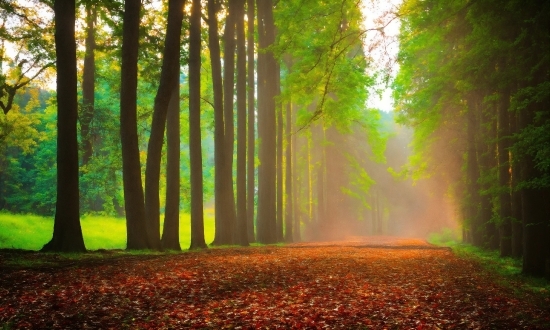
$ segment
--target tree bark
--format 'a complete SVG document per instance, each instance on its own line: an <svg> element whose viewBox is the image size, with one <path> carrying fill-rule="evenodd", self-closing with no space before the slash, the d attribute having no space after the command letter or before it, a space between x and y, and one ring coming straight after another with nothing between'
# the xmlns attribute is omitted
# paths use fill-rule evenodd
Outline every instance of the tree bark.
<svg viewBox="0 0 550 330"><path fill-rule="evenodd" d="M258 227L257 238L260 243L269 244L276 243L277 239L276 232L276 156L276 135L275 93L274 78L277 73L277 64L271 51L258 54L258 135L260 142L259 148L258 187ZM272 10L272 0L257 0L258 16L258 32L260 49L267 49L275 40Z"/></svg>
<svg viewBox="0 0 550 330"><path fill-rule="evenodd" d="M466 172L467 180L466 185L467 195L465 208L466 220L469 226L470 235L465 235L471 237L473 245L480 247L483 245L483 235L482 224L480 223L479 210L479 200L478 196L479 190L478 182L479 174L477 156L476 131L477 131L478 121L476 114L476 105L474 96L468 99L467 126L467 168Z"/></svg>
<svg viewBox="0 0 550 330"><path fill-rule="evenodd" d="M152 249L161 249L160 234L160 208L159 189L162 149L163 144L168 106L176 84L179 80L180 64L180 46L184 0L170 0L168 4L168 16L167 27L160 81L154 104L154 108L148 147L145 176L145 207L148 232L148 238Z"/></svg>
<svg viewBox="0 0 550 330"><path fill-rule="evenodd" d="M500 224L499 228L500 234L500 257L507 257L512 255L512 216L511 193L510 161L509 157L510 137L510 127L508 110L509 108L509 90L505 90L500 96L501 98L498 105L498 142L497 146L498 152L498 169L499 191L499 197L500 211L499 209Z"/></svg>
<svg viewBox="0 0 550 330"><path fill-rule="evenodd" d="M181 251L179 239L180 180L180 101L179 97L180 93L180 84L177 79L174 83L172 95L168 106L166 134L167 138L167 157L166 180L166 199L165 214L161 245L163 249Z"/></svg>
<svg viewBox="0 0 550 330"><path fill-rule="evenodd" d="M291 119L292 109L290 101L286 108L286 154L286 177L285 186L286 192L285 225L285 242L289 243L293 241L293 219L294 215L293 208L293 186L292 182L293 178L293 172L292 167L293 163L292 158L292 150L293 148L291 126Z"/></svg>
<svg viewBox="0 0 550 330"><path fill-rule="evenodd" d="M245 4L245 0L236 0L235 11L237 42L237 238L236 243L242 246L248 246L247 217L246 174L246 151L247 147L246 124L247 101L246 96L246 85L247 81L246 68L246 45L244 24Z"/></svg>
<svg viewBox="0 0 550 330"><path fill-rule="evenodd" d="M137 85L140 12L141 4L140 0L126 0L124 6L122 51L121 72L120 110L122 159L125 207L127 223L127 249L147 249L152 247L148 241L141 173L137 129Z"/></svg>
<svg viewBox="0 0 550 330"><path fill-rule="evenodd" d="M520 176L521 172L518 165L519 165L515 159L515 155L512 152L510 161L511 165L511 177L512 195L511 199L512 231L512 256L518 258L522 256L523 252L523 237L522 208L522 201L521 194L517 188L518 185L521 180ZM519 119L516 113L509 112L511 134L514 134L518 132L518 121Z"/></svg>
<svg viewBox="0 0 550 330"><path fill-rule="evenodd" d="M215 236L213 244L218 245L223 245L223 231L224 221L223 217L226 213L224 207L226 205L223 201L226 195L225 190L230 188L225 184L223 175L225 166L224 127L223 98L223 90L220 48L218 32L217 9L217 5L215 0L208 0L207 6L208 16L208 46L210 51L210 55L214 101L214 137L215 185L214 189L215 203Z"/></svg>
<svg viewBox="0 0 550 330"><path fill-rule="evenodd" d="M477 141L478 145L478 166L481 177L485 177L490 170L497 167L496 156L496 145L492 142L487 142L487 140L494 140L496 133L496 119L495 121L493 115L483 110L481 104L479 113L480 117L480 124L478 127L478 137ZM478 192L480 200L480 220L485 230L485 243L489 249L495 250L499 249L500 238L498 229L496 223L492 220L493 216L491 195L487 194L482 194ZM480 190L487 190L491 187L489 182L485 182L480 185Z"/></svg>
<svg viewBox="0 0 550 330"><path fill-rule="evenodd" d="M280 104L277 108L277 141L276 164L276 186L277 184L276 191L277 194L276 199L276 219L277 241L281 242L285 239L284 232L284 223L283 225L284 217L284 210L283 199L284 195L283 180L283 153L284 137L283 133L284 121L283 110ZM279 85L277 88L279 89Z"/></svg>
<svg viewBox="0 0 550 330"><path fill-rule="evenodd" d="M96 10L94 5L86 3L86 25L85 54L83 66L82 89L82 106L79 121L80 119L82 154L82 165L88 164L92 156L93 150L93 138L90 127L94 114L94 108L95 98L94 94L95 86L95 57L94 52L96 47L95 42L95 32Z"/></svg>
<svg viewBox="0 0 550 330"><path fill-rule="evenodd" d="M234 104L235 62L235 4L237 0L229 0L228 13L225 24L223 39L224 41L223 86L224 137L224 141L225 159L223 171L223 181L226 188L224 198L220 201L224 204L224 218L222 222L222 240L221 244L235 244L237 235L235 200L233 177L234 130L234 113L233 108Z"/></svg>
<svg viewBox="0 0 550 330"><path fill-rule="evenodd" d="M255 83L254 34L254 23L255 11L254 0L247 0L248 33L247 38L248 81L247 83L248 87L247 140L247 222L248 242L255 242L254 225L254 220L255 172Z"/></svg>
<svg viewBox="0 0 550 330"><path fill-rule="evenodd" d="M77 98L77 66L76 55L75 22L76 6L75 1L66 1L56 0L54 4L56 65L57 71L57 109L58 113L57 158L57 195L53 237L42 249L42 251L77 252L86 252L79 217L79 168L77 132L78 103Z"/></svg>
<svg viewBox="0 0 550 330"><path fill-rule="evenodd" d="M193 0L192 5L190 23L189 50L189 135L191 198L191 242L190 249L206 248L204 233L203 189L202 162L201 133L200 117L201 113L200 104L200 89L201 83L200 79L201 63L201 0Z"/></svg>

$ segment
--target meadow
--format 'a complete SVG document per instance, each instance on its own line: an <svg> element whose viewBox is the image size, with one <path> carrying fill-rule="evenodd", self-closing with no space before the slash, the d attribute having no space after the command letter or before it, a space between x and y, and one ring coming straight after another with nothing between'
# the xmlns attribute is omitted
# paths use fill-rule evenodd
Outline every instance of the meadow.
<svg viewBox="0 0 550 330"><path fill-rule="evenodd" d="M13 214L0 212L0 248L32 250L38 250L51 239L53 231L53 217L46 217L29 214ZM124 218L95 215L85 215L81 217L81 224L85 243L87 250L108 249L126 249L126 222ZM187 249L190 244L190 214L181 212L180 215L180 245L183 249ZM212 242L214 238L214 212L212 208L205 209L205 239L208 244ZM162 231L162 221L163 217L161 214L161 233Z"/></svg>

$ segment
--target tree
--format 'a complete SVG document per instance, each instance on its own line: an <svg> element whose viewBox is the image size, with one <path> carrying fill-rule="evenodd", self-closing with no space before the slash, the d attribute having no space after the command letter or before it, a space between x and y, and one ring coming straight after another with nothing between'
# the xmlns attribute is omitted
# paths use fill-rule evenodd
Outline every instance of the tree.
<svg viewBox="0 0 550 330"><path fill-rule="evenodd" d="M141 0L127 0L124 5L122 51L121 68L120 111L120 127L122 154L124 196L127 226L127 249L144 249L153 248L147 236L147 225L145 215L145 210L139 154L137 127L137 87L139 34Z"/></svg>
<svg viewBox="0 0 550 330"><path fill-rule="evenodd" d="M225 204L221 231L222 235L222 244L233 244L237 239L237 222L236 215L233 176L234 132L234 111L235 71L235 50L236 46L235 39L236 7L236 0L229 0L223 38L224 43L223 62L223 101L224 123L224 146L225 158L224 165L222 172L224 183L226 187L225 196L221 201L217 201Z"/></svg>
<svg viewBox="0 0 550 330"><path fill-rule="evenodd" d="M190 171L191 193L191 244L190 249L206 248L204 233L203 194L202 159L200 113L200 88L201 84L200 80L201 60L201 0L193 0L192 4L190 22L189 49L189 141L190 161L191 173Z"/></svg>
<svg viewBox="0 0 550 330"><path fill-rule="evenodd" d="M255 81L254 34L255 9L254 0L247 0L247 25L248 29L247 42L247 60L248 72L247 85L248 89L247 135L247 220L248 242L255 242L254 227L255 173Z"/></svg>
<svg viewBox="0 0 550 330"><path fill-rule="evenodd" d="M523 273L540 276L547 273L547 262L550 250L547 213L549 208L543 201L550 196L550 167L547 162L550 120L547 109L550 96L545 80L550 67L546 54L549 50L548 35L540 32L550 16L550 5L542 6L534 1L519 3L513 1L499 2L493 0L446 2L431 0L426 2L407 1L403 4L402 13L408 13L404 16L400 40L401 48L399 57L400 71L394 84L398 107L407 123L415 127L414 139L415 151L414 159L461 159L466 152L466 171L462 177L452 174L460 172L450 163L439 166L438 173L445 172L457 198L463 205L464 239L476 245L500 250L502 256L523 255ZM464 144L455 143L458 147L450 158L442 155L454 149L443 143L435 143L439 139L449 141L467 140ZM446 136L440 134L462 120L467 129L448 130ZM523 236L523 246L519 243Z"/></svg>
<svg viewBox="0 0 550 330"><path fill-rule="evenodd" d="M281 104L278 104L276 110L276 143L277 147L276 152L276 229L277 241L283 241L285 237L284 234L284 215L283 194L284 196L283 187L283 167L284 131L283 133L284 121L283 108ZM278 93L280 93L280 81L276 81ZM277 71L280 71L280 67L277 65Z"/></svg>
<svg viewBox="0 0 550 330"><path fill-rule="evenodd" d="M167 140L166 194L166 200L164 224L161 242L162 248L179 251L181 250L179 239L180 183L180 93L179 82L177 79L174 83L173 90L168 107L166 132Z"/></svg>
<svg viewBox="0 0 550 330"><path fill-rule="evenodd" d="M247 196L246 175L246 160L247 140L246 132L247 128L246 123L247 108L246 87L247 82L246 65L247 58L244 21L245 9L245 0L237 0L235 6L236 35L237 49L237 61L236 65L237 71L237 205L236 242L240 245L245 246L249 245L248 241L247 198L253 198L253 196Z"/></svg>
<svg viewBox="0 0 550 330"><path fill-rule="evenodd" d="M293 182L292 184L293 176L292 166L293 160L293 154L292 149L294 148L292 138L292 123L291 125L292 109L290 101L286 108L286 127L285 131L286 135L286 180L285 184L286 194L285 225L286 229L285 234L285 242L291 242L294 240L293 227L293 222L298 220L294 218L295 216L293 210Z"/></svg>
<svg viewBox="0 0 550 330"><path fill-rule="evenodd" d="M219 245L228 244L225 221L225 217L228 212L227 209L228 203L226 200L229 189L233 186L228 184L225 168L226 156L224 139L225 135L223 93L223 88L221 62L221 54L219 41L217 16L218 6L215 0L209 0L207 5L208 11L208 45L210 54L214 103L214 131L215 185L215 236L213 244Z"/></svg>
<svg viewBox="0 0 550 330"><path fill-rule="evenodd" d="M96 47L95 36L95 24L97 15L95 5L88 2L85 4L86 14L86 26L85 53L82 80L82 105L79 118L80 124L81 141L82 149L82 165L88 164L93 154L93 137L90 128L91 122L94 114L95 92L95 56L94 52Z"/></svg>
<svg viewBox="0 0 550 330"><path fill-rule="evenodd" d="M277 243L276 224L276 114L275 106L276 86L274 77L278 76L277 63L272 52L265 50L275 42L275 31L273 19L273 6L271 0L263 1L257 0L259 46L262 51L258 55L258 133L259 143L258 192L257 239L260 243L268 244Z"/></svg>
<svg viewBox="0 0 550 330"><path fill-rule="evenodd" d="M55 49L51 36L54 32L54 25L50 17L51 2L45 3L40 2L25 6L15 1L0 1L0 9L2 9L0 38L1 42L0 49L2 56L0 63L3 69L0 73L0 107L5 115L12 109L17 93L30 86L31 82L37 80L42 74L55 65ZM17 52L13 59L6 55L9 48ZM5 76L8 70L10 76ZM12 70L5 69L12 66ZM0 135L1 140L3 134Z"/></svg>
<svg viewBox="0 0 550 330"><path fill-rule="evenodd" d="M160 172L162 151L168 107L175 90L175 85L179 83L180 61L180 45L183 15L183 7L186 0L170 0L168 8L168 18L165 43L160 81L154 104L153 120L152 121L148 147L145 177L145 207L149 239L152 248L156 249L160 249L160 211L159 190Z"/></svg>
<svg viewBox="0 0 550 330"><path fill-rule="evenodd" d="M55 0L54 4L57 83L58 125L57 148L57 198L53 237L42 249L42 251L81 252L86 252L79 218L79 187L78 164L77 121L78 112L77 89L77 73L75 27L76 1L67 1Z"/></svg>

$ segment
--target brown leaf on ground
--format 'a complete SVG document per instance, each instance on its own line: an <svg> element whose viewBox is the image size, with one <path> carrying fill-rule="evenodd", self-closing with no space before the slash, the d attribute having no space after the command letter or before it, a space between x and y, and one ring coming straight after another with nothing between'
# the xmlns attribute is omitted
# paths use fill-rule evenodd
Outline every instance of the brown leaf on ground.
<svg viewBox="0 0 550 330"><path fill-rule="evenodd" d="M542 329L550 326L550 313L523 299L515 298L507 289L500 287L474 263L458 258L448 249L434 247L422 241L384 237L354 237L347 242L303 243L284 246L216 249L143 258L137 257L117 258L101 262L81 263L77 261L58 267L4 269L0 276L0 324L10 328L33 328L170 329L187 328L234 329L281 328L304 329L366 328L383 329Z"/></svg>

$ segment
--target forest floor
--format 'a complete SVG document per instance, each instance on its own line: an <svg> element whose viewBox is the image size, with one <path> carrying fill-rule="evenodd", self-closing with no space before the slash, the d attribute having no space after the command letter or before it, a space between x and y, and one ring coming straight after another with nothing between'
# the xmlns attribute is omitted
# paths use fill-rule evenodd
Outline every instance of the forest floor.
<svg viewBox="0 0 550 330"><path fill-rule="evenodd" d="M268 246L244 248L218 248L174 254L135 255L114 251L95 252L84 258L68 258L60 255L5 250L0 252L0 325L5 329L31 328L172 329L188 328L207 329L235 328L240 329L268 328L319 329L465 329L542 329L550 327L550 303L539 295L525 293L520 295L510 286L503 286L476 262L457 257L450 249L433 246L421 240L380 237L355 237L346 242L300 243L283 246Z"/></svg>

